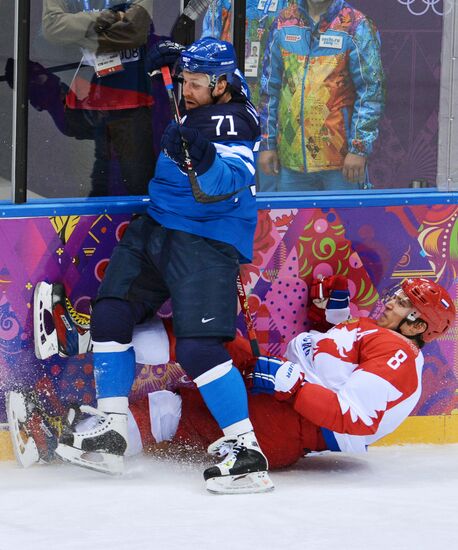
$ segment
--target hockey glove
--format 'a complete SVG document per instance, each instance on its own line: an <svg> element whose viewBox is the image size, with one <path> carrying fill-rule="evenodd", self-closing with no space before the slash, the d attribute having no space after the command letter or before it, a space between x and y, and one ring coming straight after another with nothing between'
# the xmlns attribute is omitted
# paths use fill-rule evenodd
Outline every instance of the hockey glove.
<svg viewBox="0 0 458 550"><path fill-rule="evenodd" d="M312 281L310 292L311 302L308 311L308 316L318 330L327 330L331 325L335 325L348 319L350 312L349 305L350 299L348 287L348 281L345 276L337 275L318 278Z"/></svg>
<svg viewBox="0 0 458 550"><path fill-rule="evenodd" d="M290 361L286 361L280 366L275 377L275 398L281 401L289 399L292 396L306 383L304 370L301 365Z"/></svg>
<svg viewBox="0 0 458 550"><path fill-rule="evenodd" d="M162 67L167 66L172 69L174 65L179 58L182 52L185 48L178 44L169 40L164 40L166 41L159 42L153 45L146 55L145 67L148 73L150 73L156 70L160 70Z"/></svg>
<svg viewBox="0 0 458 550"><path fill-rule="evenodd" d="M204 174L211 166L215 160L216 152L214 145L197 130L185 127L173 122L164 131L161 141L161 149L163 153L180 166L185 166L185 156L183 146L183 141L187 145L193 168L198 176Z"/></svg>
<svg viewBox="0 0 458 550"><path fill-rule="evenodd" d="M265 356L258 356L253 366L253 370L246 377L249 383L249 388L253 394L264 393L273 394L275 391L275 377L278 370L285 361L281 358Z"/></svg>
<svg viewBox="0 0 458 550"><path fill-rule="evenodd" d="M305 383L304 378L304 372L301 366L290 361L285 361L276 357L269 357L261 355L256 360L251 373L247 375L248 382L251 382L250 387L251 393L275 393L275 397L281 401L289 398Z"/></svg>

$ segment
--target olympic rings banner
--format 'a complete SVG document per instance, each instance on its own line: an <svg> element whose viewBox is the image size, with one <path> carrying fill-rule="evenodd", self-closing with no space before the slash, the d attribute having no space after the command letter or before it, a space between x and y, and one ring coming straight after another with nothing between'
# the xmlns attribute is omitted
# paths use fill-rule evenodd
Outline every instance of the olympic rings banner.
<svg viewBox="0 0 458 550"><path fill-rule="evenodd" d="M307 312L309 289L313 277L335 273L346 275L350 281L351 311L353 316L366 316L380 311L384 292L407 277L422 276L436 280L448 290L455 301L458 295L458 260L456 246L458 231L458 206L449 204L394 206L362 208L285 208L259 211L252 264L244 265L241 273L261 349L275 355L282 355L289 340L310 327ZM36 389L57 401L93 404L95 399L92 354L63 358L56 355L42 361L35 358L33 336L33 291L39 281L63 282L70 300L78 311L87 313L103 275L114 246L120 239L129 221L129 215L59 216L0 220L0 407L0 423L6 422L4 394L13 388ZM458 325L449 333L426 347L422 397L412 414L420 416L448 414L458 410L457 380L458 376ZM177 364L163 365L138 365L134 393L138 396L157 389L173 389L186 382ZM243 315L239 314L238 329L243 335L246 331ZM171 316L170 306L161 310L161 316Z"/></svg>
<svg viewBox="0 0 458 550"><path fill-rule="evenodd" d="M422 16L428 13L429 9L430 10L437 15L441 16L446 15L452 11L453 5L453 0L397 0L398 2L406 7L411 15L418 16Z"/></svg>

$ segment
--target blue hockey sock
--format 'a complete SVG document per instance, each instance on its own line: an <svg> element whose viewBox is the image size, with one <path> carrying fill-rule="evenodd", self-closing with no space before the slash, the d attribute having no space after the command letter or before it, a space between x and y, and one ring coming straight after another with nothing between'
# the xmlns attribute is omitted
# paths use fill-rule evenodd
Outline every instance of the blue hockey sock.
<svg viewBox="0 0 458 550"><path fill-rule="evenodd" d="M131 344L120 344L116 342L93 342L94 350L93 358L94 362L94 373L98 400L111 397L128 397L135 377L135 353Z"/></svg>
<svg viewBox="0 0 458 550"><path fill-rule="evenodd" d="M220 427L226 435L236 435L252 430L252 426L249 419L247 393L242 377L239 371L232 365L232 361L228 361L216 366L198 377L194 380L197 385L204 400L211 413Z"/></svg>

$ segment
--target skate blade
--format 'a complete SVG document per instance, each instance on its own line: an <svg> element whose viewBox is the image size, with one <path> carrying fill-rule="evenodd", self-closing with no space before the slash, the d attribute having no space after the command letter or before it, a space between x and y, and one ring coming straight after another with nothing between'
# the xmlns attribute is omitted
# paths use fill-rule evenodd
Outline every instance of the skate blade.
<svg viewBox="0 0 458 550"><path fill-rule="evenodd" d="M9 392L6 397L6 412L13 449L16 460L21 467L27 468L34 464L38 463L40 459L38 450L35 441L25 433L20 424L26 421L27 415L26 407L24 397L22 394L15 392Z"/></svg>
<svg viewBox="0 0 458 550"><path fill-rule="evenodd" d="M206 487L209 492L220 494L236 494L259 493L271 491L274 489L274 485L269 476L267 471L262 471L260 472L254 472L243 475L231 476L224 476L211 478L206 481Z"/></svg>
<svg viewBox="0 0 458 550"><path fill-rule="evenodd" d="M49 335L46 331L45 320L45 312L52 316L52 291L53 285L45 282L41 282L36 285L34 292L34 307L33 312L34 320L33 324L34 336L34 344L35 354L38 359L47 359L58 352L58 343L57 332L55 328Z"/></svg>
<svg viewBox="0 0 458 550"><path fill-rule="evenodd" d="M59 444L55 451L56 454L65 462L69 463L88 469L114 476L122 475L124 471L124 461L122 456L114 455L110 453L100 452L89 453L81 449L62 444Z"/></svg>

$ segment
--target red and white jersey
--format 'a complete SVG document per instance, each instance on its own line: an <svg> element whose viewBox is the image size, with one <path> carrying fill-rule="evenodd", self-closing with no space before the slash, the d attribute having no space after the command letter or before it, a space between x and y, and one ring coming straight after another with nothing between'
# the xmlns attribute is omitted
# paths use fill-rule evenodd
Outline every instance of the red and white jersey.
<svg viewBox="0 0 458 550"><path fill-rule="evenodd" d="M414 343L394 331L379 327L370 319L360 317L337 325L324 333L312 332L300 334L289 343L286 354L288 359L303 366L307 383L298 392L294 405L296 411L317 426L321 426L328 448L345 452L364 452L367 446L396 429L410 413L420 398L422 369L424 362L423 355Z"/></svg>

